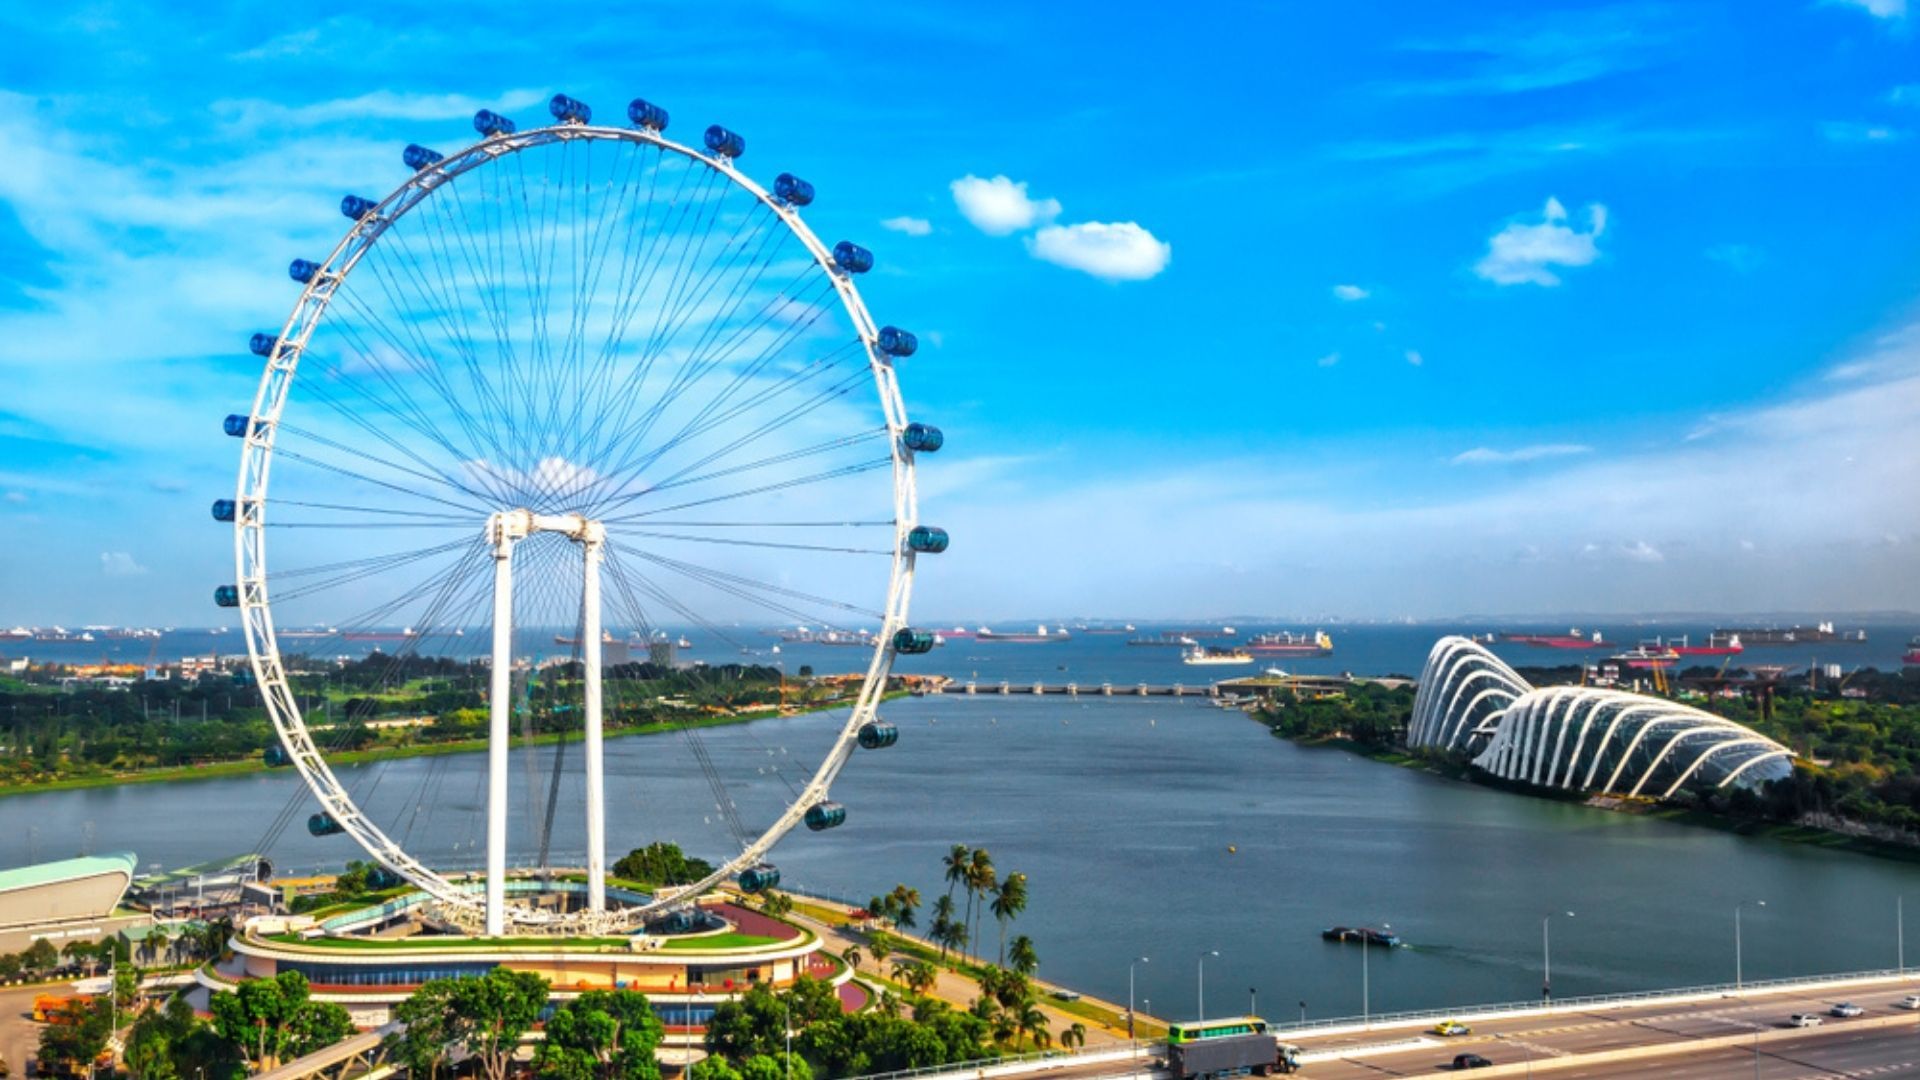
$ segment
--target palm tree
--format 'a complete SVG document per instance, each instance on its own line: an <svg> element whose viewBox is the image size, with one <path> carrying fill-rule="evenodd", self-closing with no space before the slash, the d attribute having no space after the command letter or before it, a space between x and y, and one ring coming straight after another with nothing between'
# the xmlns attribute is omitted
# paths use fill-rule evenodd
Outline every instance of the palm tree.
<svg viewBox="0 0 1920 1080"><path fill-rule="evenodd" d="M972 855L971 849L963 844L954 844L942 861L945 871L945 879L948 885L946 896L950 904L953 891L956 886L967 881Z"/></svg>
<svg viewBox="0 0 1920 1080"><path fill-rule="evenodd" d="M858 970L863 957L860 948L856 945L849 945L841 954L841 959L851 968Z"/></svg>
<svg viewBox="0 0 1920 1080"><path fill-rule="evenodd" d="M876 964L884 964L887 958L893 951L891 937L884 931L876 931L869 935L869 950Z"/></svg>
<svg viewBox="0 0 1920 1080"><path fill-rule="evenodd" d="M1031 1034L1035 1046L1040 1049L1045 1049L1053 1042L1046 1015L1030 997L1018 1007L1016 1022L1019 1031L1023 1037Z"/></svg>
<svg viewBox="0 0 1920 1080"><path fill-rule="evenodd" d="M910 928L916 926L914 914L922 902L921 895L917 889L903 884L897 884L888 898L893 902L894 920L897 927Z"/></svg>
<svg viewBox="0 0 1920 1080"><path fill-rule="evenodd" d="M1060 1042L1063 1048L1084 1047L1086 1041L1087 1029L1083 1023L1076 1021L1060 1034Z"/></svg>
<svg viewBox="0 0 1920 1080"><path fill-rule="evenodd" d="M1027 903L1026 876L1018 872L1010 872L1005 879L996 886L991 909L1000 929L1000 964L1006 964L1006 924L1023 911Z"/></svg>
<svg viewBox="0 0 1920 1080"><path fill-rule="evenodd" d="M917 960L907 974L907 980L909 985L920 994L924 995L935 985L938 976L934 966L927 962Z"/></svg>
<svg viewBox="0 0 1920 1080"><path fill-rule="evenodd" d="M978 941L978 916L974 914L974 900L976 896L983 898L996 886L995 873L989 852L983 848L972 851L968 881L969 895L968 913L972 923L970 936L973 940ZM984 902L980 908L983 915L985 906Z"/></svg>
<svg viewBox="0 0 1920 1080"><path fill-rule="evenodd" d="M1038 958L1031 938L1025 935L1017 935L1011 942L1009 950L1009 959L1012 970L1026 976L1030 977L1037 972Z"/></svg>

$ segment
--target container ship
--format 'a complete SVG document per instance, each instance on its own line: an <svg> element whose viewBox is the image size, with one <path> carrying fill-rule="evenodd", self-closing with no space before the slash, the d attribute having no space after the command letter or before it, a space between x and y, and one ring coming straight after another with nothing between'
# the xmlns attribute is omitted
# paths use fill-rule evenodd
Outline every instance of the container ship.
<svg viewBox="0 0 1920 1080"><path fill-rule="evenodd" d="M1563 635L1502 632L1496 636L1501 642L1551 648L1576 649L1605 648L1612 644L1603 640L1601 632L1595 631L1589 636L1585 636L1576 628Z"/></svg>
<svg viewBox="0 0 1920 1080"><path fill-rule="evenodd" d="M1182 662L1188 665L1234 665L1249 664L1254 661L1254 655L1240 648L1218 648L1196 645L1182 652Z"/></svg>
<svg viewBox="0 0 1920 1080"><path fill-rule="evenodd" d="M1048 643L1065 641L1070 638L1069 631L1062 629L1051 631L1042 624L1033 632L997 632L983 626L974 633L975 640L979 641L1013 643Z"/></svg>
<svg viewBox="0 0 1920 1080"><path fill-rule="evenodd" d="M1250 639L1242 646L1247 652L1264 655L1327 656L1333 653L1333 641L1325 632L1316 630L1312 635L1296 634L1285 631L1261 634Z"/></svg>
<svg viewBox="0 0 1920 1080"><path fill-rule="evenodd" d="M1710 642L1737 638L1750 645L1861 644L1867 640L1866 630L1836 630L1833 623L1821 623L1813 627L1715 629L1710 637Z"/></svg>
<svg viewBox="0 0 1920 1080"><path fill-rule="evenodd" d="M779 635L781 641L788 643L841 646L872 646L876 636L868 630L829 630L814 631L804 626L792 631L782 631Z"/></svg>
<svg viewBox="0 0 1920 1080"><path fill-rule="evenodd" d="M402 641L411 640L419 635L413 628L409 627L399 632L379 631L350 631L340 635L343 639L351 641L382 642L387 641Z"/></svg>

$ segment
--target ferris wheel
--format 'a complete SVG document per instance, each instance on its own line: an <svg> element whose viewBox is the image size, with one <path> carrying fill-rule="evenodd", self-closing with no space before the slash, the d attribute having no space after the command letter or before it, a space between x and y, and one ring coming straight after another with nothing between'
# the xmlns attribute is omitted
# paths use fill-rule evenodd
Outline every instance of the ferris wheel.
<svg viewBox="0 0 1920 1080"><path fill-rule="evenodd" d="M479 141L452 152L406 146L407 179L383 198L345 196L346 233L323 259L294 259L288 275L303 288L279 334L255 333L249 347L265 364L250 413L226 417L225 432L243 442L235 497L214 503L214 518L234 525L236 580L215 590L219 606L237 608L282 763L294 766L321 807L308 821L314 835L343 834L462 923L495 935L520 930L606 932L639 925L729 877L750 892L778 883L768 852L801 823L821 831L847 820L829 789L854 752L890 746L899 735L877 712L896 655L929 652L936 636L907 624L915 557L946 549L946 532L918 522L914 459L941 447L941 431L906 419L896 368L918 348L913 333L874 323L855 284L875 258L854 242L823 243L802 219L814 186L783 172L769 191L738 170L746 140L717 124L693 147L666 138L667 111L635 99L626 126L597 125L587 104L556 94L550 124L527 130L487 109L473 119ZM646 712L643 662L692 633L715 661L765 654L767 625L816 627L872 646L825 751L767 821L748 824L722 791L715 810L731 821L737 851L680 894L608 899L603 732ZM308 723L317 702L298 679L331 656L372 654L404 677L408 659L443 657L486 713L485 886L437 870L405 847L411 829L377 821L334 756L340 723ZM575 731L584 753L586 900L574 911L508 899L508 757L516 711L525 727L533 687L557 726Z"/></svg>

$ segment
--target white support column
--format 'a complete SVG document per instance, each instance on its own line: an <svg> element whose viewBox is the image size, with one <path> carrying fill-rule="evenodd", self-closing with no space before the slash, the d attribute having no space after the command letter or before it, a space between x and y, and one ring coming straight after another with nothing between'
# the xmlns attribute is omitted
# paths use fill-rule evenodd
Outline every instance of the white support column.
<svg viewBox="0 0 1920 1080"><path fill-rule="evenodd" d="M584 730L587 845L588 907L593 912L605 911L606 846L604 804L602 669L603 664L600 571L603 554L604 531L597 523L583 528L582 542L584 567L583 604Z"/></svg>
<svg viewBox="0 0 1920 1080"><path fill-rule="evenodd" d="M488 534L493 544L495 564L488 768L487 853L485 892L485 931L488 936L501 936L505 931L505 884L507 833L509 724L511 704L512 640L512 553L516 537L509 523L509 515L497 514L489 521Z"/></svg>

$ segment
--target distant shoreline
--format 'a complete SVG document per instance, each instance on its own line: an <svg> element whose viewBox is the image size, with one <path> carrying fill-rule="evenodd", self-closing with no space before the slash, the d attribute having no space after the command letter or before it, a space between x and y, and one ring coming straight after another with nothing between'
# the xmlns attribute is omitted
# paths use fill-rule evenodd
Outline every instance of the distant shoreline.
<svg viewBox="0 0 1920 1080"><path fill-rule="evenodd" d="M0 784L0 799L14 796L125 785L221 779L267 772L292 772L292 766L268 766L260 757L250 757L195 765L162 767L113 774L66 778L42 782ZM329 764L336 767L378 761L479 752L488 749L485 737L374 750L348 751L325 755ZM686 724L666 723L608 730L607 738L668 734L688 726L696 728L718 727L825 711L850 705L837 703L783 713L776 710L694 720ZM580 741L576 732L555 732L511 739L511 746L549 745L569 740ZM883 702L902 696L907 691L893 691L882 697Z"/></svg>

